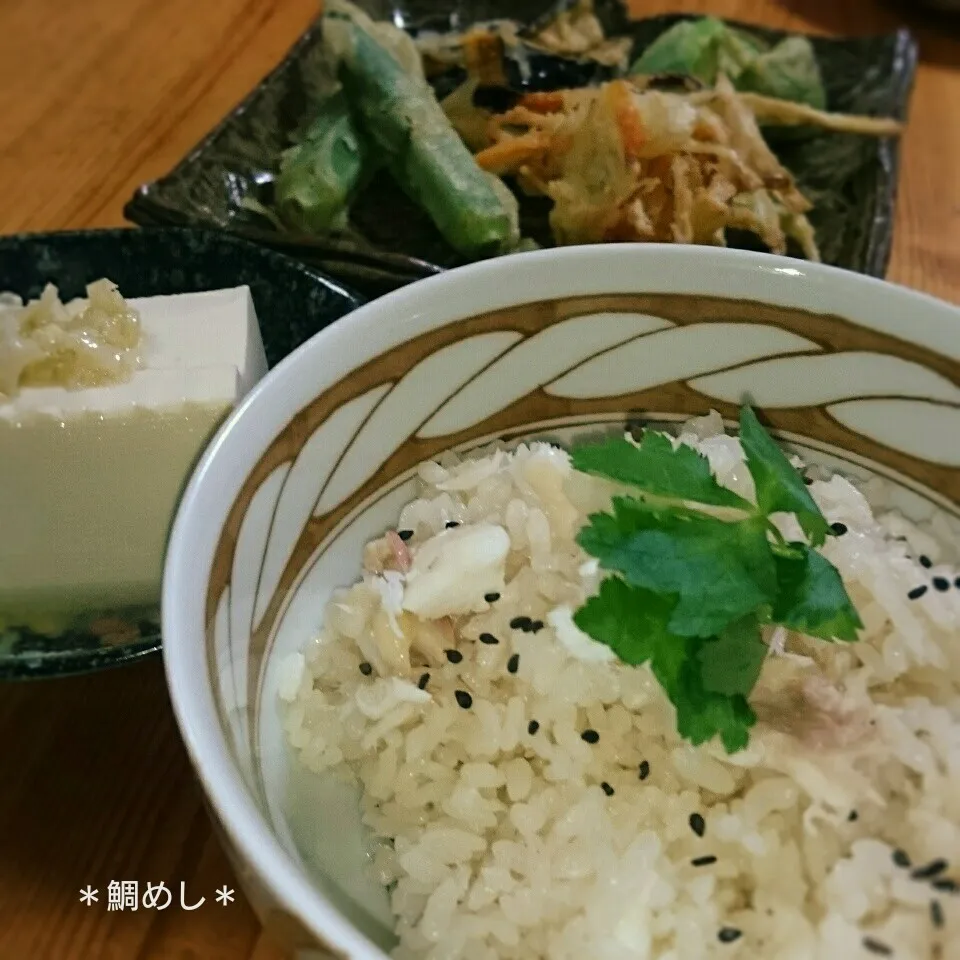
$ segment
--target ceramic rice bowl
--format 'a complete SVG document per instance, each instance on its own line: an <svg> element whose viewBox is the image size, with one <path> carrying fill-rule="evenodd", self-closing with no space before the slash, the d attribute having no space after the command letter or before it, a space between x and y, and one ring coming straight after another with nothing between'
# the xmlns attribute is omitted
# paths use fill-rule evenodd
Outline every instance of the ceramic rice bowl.
<svg viewBox="0 0 960 960"><path fill-rule="evenodd" d="M496 438L547 437L566 440L578 432L640 420L674 422L715 409L732 425L741 402L751 401L771 428L806 459L858 476L869 470L891 482L899 508L920 521L937 508L960 518L960 309L889 284L825 267L775 257L717 249L621 245L553 250L494 260L423 281L369 304L318 334L271 372L227 422L204 457L183 500L168 552L163 601L166 670L181 731L245 890L265 923L285 945L311 957L382 960L391 945L385 895L364 872L361 826L354 793L332 782L303 784L290 772L277 694L285 657L316 635L330 591L357 580L363 544L390 527L415 492L416 465L449 449L470 450ZM287 817L293 796L310 791L314 811L307 820Z"/></svg>

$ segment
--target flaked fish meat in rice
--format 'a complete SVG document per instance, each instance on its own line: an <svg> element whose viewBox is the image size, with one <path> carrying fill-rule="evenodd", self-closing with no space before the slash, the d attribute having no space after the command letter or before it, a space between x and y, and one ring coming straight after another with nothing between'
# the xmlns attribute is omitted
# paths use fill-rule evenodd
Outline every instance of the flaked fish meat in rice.
<svg viewBox="0 0 960 960"><path fill-rule="evenodd" d="M399 960L704 960L728 957L803 960L888 956L913 960L960 958L960 598L954 520L938 514L924 530L886 509L882 483L857 484L810 468L808 489L834 530L821 552L837 567L865 625L857 644L827 644L779 628L766 630L770 652L750 701L758 717L747 749L728 755L717 741L695 748L677 734L674 708L647 667L630 667L577 628L572 613L597 590L602 573L574 540L587 515L609 504L610 485L574 471L565 451L543 442L461 460L451 455L421 467L422 494L402 511L396 529L366 548L362 580L332 597L321 636L295 659L283 694L286 735L302 764L360 785L364 820L373 833L372 868L390 891ZM755 494L739 443L713 414L686 424L679 438L708 457L718 482L749 498Z"/></svg>

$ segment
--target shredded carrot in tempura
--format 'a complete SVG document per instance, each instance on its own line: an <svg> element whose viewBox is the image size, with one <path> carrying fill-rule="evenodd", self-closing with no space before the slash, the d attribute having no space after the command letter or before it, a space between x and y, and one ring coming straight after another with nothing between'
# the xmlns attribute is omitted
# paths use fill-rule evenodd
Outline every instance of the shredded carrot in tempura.
<svg viewBox="0 0 960 960"><path fill-rule="evenodd" d="M627 159L637 159L646 139L641 119L635 104L630 85L624 81L613 81L603 89L613 111Z"/></svg>
<svg viewBox="0 0 960 960"><path fill-rule="evenodd" d="M553 113L563 111L565 104L563 91L542 91L528 93L521 97L517 105L537 113Z"/></svg>
<svg viewBox="0 0 960 960"><path fill-rule="evenodd" d="M524 164L549 150L552 138L535 130L516 137L505 138L476 154L475 159L479 166L486 171L499 174L514 171Z"/></svg>

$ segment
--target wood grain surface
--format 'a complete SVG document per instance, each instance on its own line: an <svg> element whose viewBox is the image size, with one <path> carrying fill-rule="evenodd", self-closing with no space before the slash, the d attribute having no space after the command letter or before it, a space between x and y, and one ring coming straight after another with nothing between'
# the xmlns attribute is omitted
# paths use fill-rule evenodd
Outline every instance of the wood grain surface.
<svg viewBox="0 0 960 960"><path fill-rule="evenodd" d="M172 716L159 658L138 665L89 677L0 687L0 960L280 960L241 896L228 907L213 902L217 887L237 885L211 830ZM273 66L317 12L316 0L106 0L0 0L0 232L122 225L122 205L137 185L166 171ZM960 27L950 19L867 0L632 0L636 14L702 10L783 28L835 34L868 34L908 24L921 41L921 62L905 141L891 279L960 304ZM165 882L175 893L168 910L107 911L106 886L111 881ZM80 905L79 890L88 884L101 890L99 904ZM188 903L207 897L198 910L180 910L179 883L185 883Z"/></svg>

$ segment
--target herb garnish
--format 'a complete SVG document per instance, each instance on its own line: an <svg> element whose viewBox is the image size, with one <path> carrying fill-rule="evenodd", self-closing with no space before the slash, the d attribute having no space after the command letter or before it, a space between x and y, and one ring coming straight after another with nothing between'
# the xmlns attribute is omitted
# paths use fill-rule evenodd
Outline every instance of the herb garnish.
<svg viewBox="0 0 960 960"><path fill-rule="evenodd" d="M696 745L718 735L730 754L746 746L756 717L747 700L759 677L768 648L762 639L761 627L776 624L825 640L855 641L862 625L836 569L814 548L823 545L830 528L797 471L748 406L740 416L740 439L757 494L756 506L721 485L715 479L705 456L658 433L646 430L639 445L622 437L573 449L571 462L578 470L637 488L638 496L614 496L611 512L593 514L576 538L581 547L612 574L574 616L577 626L630 665L648 664L676 709L678 732ZM778 512L793 514L809 542L787 542L770 517Z"/></svg>

